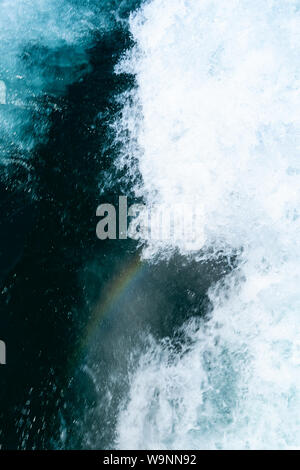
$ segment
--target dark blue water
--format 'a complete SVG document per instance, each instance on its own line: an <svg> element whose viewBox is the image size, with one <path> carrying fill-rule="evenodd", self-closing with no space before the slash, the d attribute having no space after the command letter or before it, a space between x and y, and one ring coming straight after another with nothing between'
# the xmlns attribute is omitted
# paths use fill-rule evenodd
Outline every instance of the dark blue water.
<svg viewBox="0 0 300 470"><path fill-rule="evenodd" d="M2 448L44 448L55 447L60 438L61 415L59 409L65 404L64 396L71 387L72 398L68 398L68 419L73 419L73 407L80 420L84 406L77 410L77 401L83 404L85 390L77 390L81 385L76 382L76 354L102 280L91 278L86 270L91 260L99 260L100 270L106 255L115 265L117 253L129 253L135 248L128 244L121 246L101 246L95 235L96 218L95 212L99 202L100 189L105 186L108 173L117 184L101 197L111 201L118 190L118 178L112 166L118 149L114 146L109 124L119 110L114 97L135 84L133 78L125 75L117 77L113 74L113 68L123 51L130 46L131 41L126 26L126 17L139 2L123 2L118 12L121 19L114 18L119 2L67 2L57 4L48 1L45 12L41 3L17 2L15 17L9 22L13 4L3 10L1 20L7 27L3 32L5 56L0 65L1 77L7 86L7 104L1 105L1 221L0 250L1 298L0 333L7 346L7 365L1 368L0 442ZM65 446L80 445L82 437L74 430ZM60 20L58 15L67 11L69 15ZM85 24L82 9L88 17L89 24Z"/></svg>

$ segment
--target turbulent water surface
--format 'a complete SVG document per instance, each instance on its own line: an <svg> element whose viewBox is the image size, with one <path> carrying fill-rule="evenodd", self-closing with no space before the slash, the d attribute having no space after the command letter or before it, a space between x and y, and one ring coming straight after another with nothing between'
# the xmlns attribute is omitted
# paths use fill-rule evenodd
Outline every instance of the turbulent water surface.
<svg viewBox="0 0 300 470"><path fill-rule="evenodd" d="M4 448L233 449L292 449L300 447L299 385L300 233L300 120L299 116L300 96L300 2L296 0L204 0L94 1L18 0L1 2L0 78L7 86L7 103L0 106L2 218L0 239L10 248L1 259L1 334L9 346L12 361L1 372L0 445ZM158 211L173 207L197 207L200 223L192 246L183 238L168 240L141 231L138 239L101 241L95 238L96 208L101 201L117 204L119 193ZM14 231L18 213L22 215L18 238L3 235Z"/></svg>

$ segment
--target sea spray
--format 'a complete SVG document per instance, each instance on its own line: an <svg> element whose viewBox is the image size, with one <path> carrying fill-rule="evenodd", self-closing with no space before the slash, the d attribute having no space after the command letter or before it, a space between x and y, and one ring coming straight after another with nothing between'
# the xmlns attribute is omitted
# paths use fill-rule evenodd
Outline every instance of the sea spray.
<svg viewBox="0 0 300 470"><path fill-rule="evenodd" d="M300 5L298 1L218 1L151 0L131 20L131 31L136 44L124 57L116 70L134 73L138 85L133 96L123 96L124 110L120 120L118 136L123 142L123 154L118 165L139 168L144 183L136 186L136 195L143 196L147 204L168 204L193 198L203 209L201 243L199 247L202 259L211 259L221 250L224 255L239 252L239 267L209 290L209 296L213 307L209 320L189 322L182 327L189 345L184 354L175 354L171 344L156 341L141 358L138 370L132 373L130 393L120 409L116 445L121 448L196 448L200 449L237 448L295 448L300 446L299 421L299 309L300 255L299 232L300 175L299 158L300 139L299 98ZM164 245L146 239L145 258L154 259L164 250ZM179 242L173 248L189 254Z"/></svg>

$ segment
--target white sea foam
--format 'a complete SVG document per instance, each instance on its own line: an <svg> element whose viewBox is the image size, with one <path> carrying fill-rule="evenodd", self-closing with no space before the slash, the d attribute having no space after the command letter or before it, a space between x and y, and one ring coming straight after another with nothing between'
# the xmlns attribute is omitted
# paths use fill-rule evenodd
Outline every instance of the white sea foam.
<svg viewBox="0 0 300 470"><path fill-rule="evenodd" d="M117 445L122 448L300 448L299 385L300 338L299 334L300 286L300 113L300 73L299 64L300 42L300 2L295 0L229 0L225 2L210 0L151 0L131 20L131 31L136 43L119 64L118 70L136 74L137 86L134 99L124 95L124 111L119 123L119 138L125 141L120 165L129 162L132 168L137 164L143 178L143 184L136 187L136 192L143 195L147 203L165 206L192 202L202 209L202 225L198 248L221 250L228 254L242 249L240 269L210 291L213 311L208 324L185 324L185 334L193 340L192 345L183 355L176 355L167 344L152 344L131 379L131 393L120 411ZM164 245L150 239L145 255L149 258L157 255ZM174 246L185 252L187 248L178 240ZM127 130L131 138L125 140Z"/></svg>

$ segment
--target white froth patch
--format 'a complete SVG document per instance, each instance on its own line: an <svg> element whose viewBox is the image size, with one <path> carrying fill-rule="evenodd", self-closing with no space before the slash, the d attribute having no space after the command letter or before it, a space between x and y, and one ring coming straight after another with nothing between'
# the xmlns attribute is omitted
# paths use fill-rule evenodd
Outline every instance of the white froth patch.
<svg viewBox="0 0 300 470"><path fill-rule="evenodd" d="M300 80L299 64L300 42L300 1L273 1L231 0L225 1L151 0L131 20L131 29L136 45L118 66L118 70L133 72L138 83L134 102L124 99L124 114L118 125L130 133L131 139L125 142L121 165L136 158L144 183L135 189L143 195L148 205L167 206L193 201L202 211L202 225L198 248L215 247L228 251L243 248L242 265L239 273L229 277L226 286L218 285L210 294L214 307L211 322L195 331L186 325L187 332L195 341L190 351L170 362L171 351L159 344L151 347L133 377L129 400L120 413L118 447L125 448L292 448L300 446L299 405L299 347L300 219L299 215L300 199ZM162 243L148 239L147 257L155 256L163 247ZM173 247L188 252L185 246L177 240Z"/></svg>
<svg viewBox="0 0 300 470"><path fill-rule="evenodd" d="M230 1L223 4L207 0L201 2L173 1L151 1L131 20L131 29L137 45L119 66L119 70L135 72L138 86L138 103L131 106L130 113L125 106L122 124L139 142L139 166L144 182L143 191L147 202L168 205L184 203L188 200L203 208L205 216L206 243L221 236L232 246L243 244L266 225L279 224L286 218L287 210L294 207L298 201L300 126L298 110L300 102L298 59L300 38L296 31L296 24L300 25L300 19L295 2L286 2L283 12L274 2L240 2ZM132 156L133 146L129 144L129 157L124 149L123 161ZM133 122L134 115L139 120L140 113L136 106L141 106L142 122Z"/></svg>

